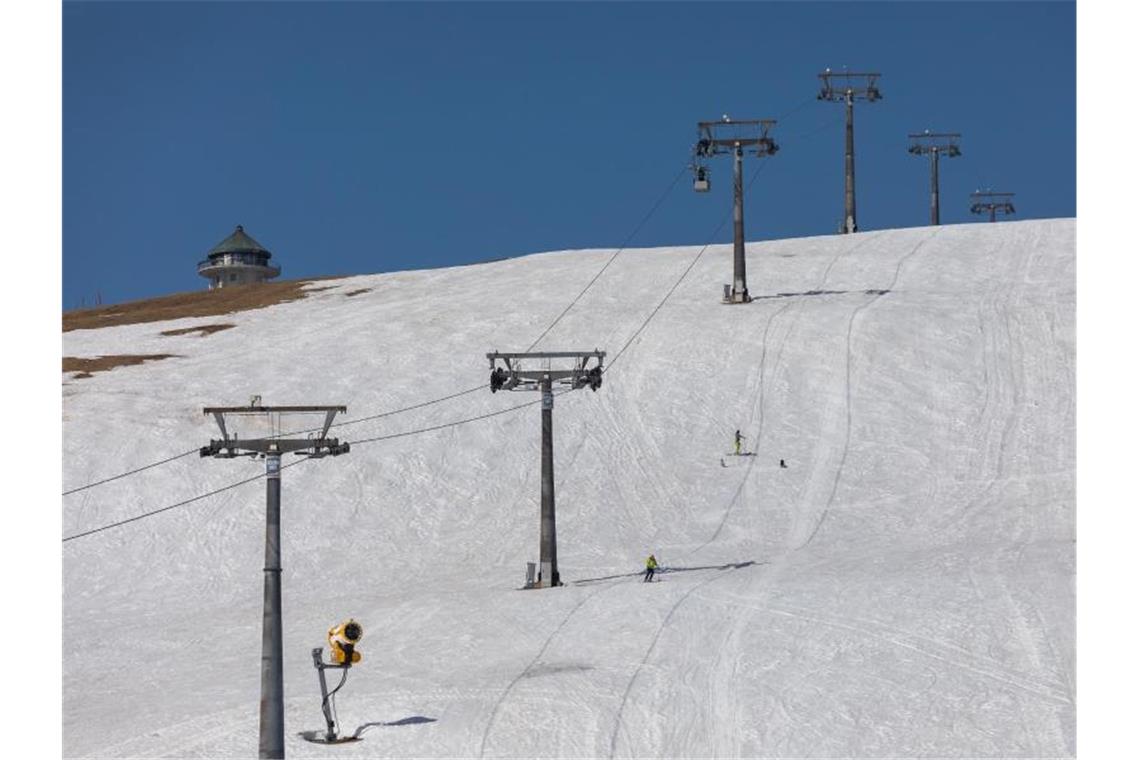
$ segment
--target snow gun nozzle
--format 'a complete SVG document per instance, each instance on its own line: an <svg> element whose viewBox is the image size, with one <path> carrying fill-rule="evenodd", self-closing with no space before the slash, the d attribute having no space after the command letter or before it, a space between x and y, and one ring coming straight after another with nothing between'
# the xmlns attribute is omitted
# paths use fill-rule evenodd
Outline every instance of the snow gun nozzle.
<svg viewBox="0 0 1140 760"><path fill-rule="evenodd" d="M354 620L350 620L330 629L328 637L330 652L334 664L349 667L353 664L359 662L362 658L360 653L355 651L355 647L363 635L363 627Z"/></svg>

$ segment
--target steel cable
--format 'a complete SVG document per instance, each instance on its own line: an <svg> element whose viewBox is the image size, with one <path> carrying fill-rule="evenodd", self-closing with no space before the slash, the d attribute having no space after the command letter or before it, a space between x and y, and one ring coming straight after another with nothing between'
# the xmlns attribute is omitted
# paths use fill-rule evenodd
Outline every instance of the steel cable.
<svg viewBox="0 0 1140 760"><path fill-rule="evenodd" d="M687 167L684 167L674 177L664 192L602 267L570 303L538 337L527 350L532 350L561 320L596 282L654 214L672 191ZM476 386L441 397L398 409L335 423L330 427L341 427L391 416L429 406L476 392L485 388L484 384ZM170 457L81 486L64 491L61 495L66 496L117 480L167 463L195 453L199 450L195 448ZM324 429L320 427L315 427L292 432L286 435L304 434Z"/></svg>
<svg viewBox="0 0 1140 760"><path fill-rule="evenodd" d="M262 478L264 473L165 507L63 538L66 542L130 523L186 505ZM349 442L358 445L411 436L486 419L537 404L541 399L532 401L484 414L418 429ZM711 246L711 242L705 244L650 313L617 353L606 368L606 373L641 334ZM640 222L635 230L595 276L532 345L536 345L587 291L658 208L675 186L684 169L671 182L667 191ZM485 387L481 385L405 408L340 423L333 426L342 426L393 415L472 393ZM196 449L66 492L72 493L127 476L191 454ZM834 120L789 139L794 140L808 136L832 124ZM762 161L749 180L747 188L751 188L766 163ZM726 214L711 236L715 238L727 222L731 214ZM300 462L294 462L281 467L283 469Z"/></svg>

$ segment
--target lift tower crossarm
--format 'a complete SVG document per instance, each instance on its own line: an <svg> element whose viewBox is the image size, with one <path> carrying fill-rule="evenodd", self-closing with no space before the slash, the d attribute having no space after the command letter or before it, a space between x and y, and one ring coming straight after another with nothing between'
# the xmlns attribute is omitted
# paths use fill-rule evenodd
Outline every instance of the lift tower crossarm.
<svg viewBox="0 0 1140 760"><path fill-rule="evenodd" d="M293 452L311 450L319 455L323 454L344 453L330 451L341 446L338 438L323 438L307 439L240 439L236 438L220 439L211 439L210 444L199 451L202 457L213 456L217 458L232 458L239 455L239 451L256 454L263 454L274 452L281 454Z"/></svg>
<svg viewBox="0 0 1140 760"><path fill-rule="evenodd" d="M545 380L570 385L575 389L587 385L600 384L605 351L589 351L508 353L490 351L487 355L492 371L492 390L535 390L535 385ZM553 359L576 359L574 367L565 369L553 369L548 366L534 369L523 369L523 360L535 360L548 363ZM596 359L596 366L591 369L586 368L590 359ZM502 361L506 369L496 369L496 360Z"/></svg>
<svg viewBox="0 0 1140 760"><path fill-rule="evenodd" d="M202 411L207 415L213 415L223 435L222 440L212 439L209 445L200 450L201 457L212 456L223 458L231 458L238 455L237 451L265 454L270 452L285 453L297 451L311 450L314 456L336 455L348 452L348 444L341 445L338 439L326 437L336 414L346 412L346 406L241 406L237 407L207 407ZM315 438L294 439L275 437L248 439L231 438L228 434L225 422L225 415L235 415L242 416L279 414L284 413L325 413L325 418L320 435Z"/></svg>
<svg viewBox="0 0 1140 760"><path fill-rule="evenodd" d="M930 143L932 147L940 147L944 150L949 150L957 148L957 142L961 137L961 133L953 132L931 132L927 129L919 133L908 133L908 138L915 140L924 140Z"/></svg>
<svg viewBox="0 0 1140 760"><path fill-rule="evenodd" d="M302 406L241 406L219 407L204 407L204 414L214 414L218 413L231 414L247 414L288 413L299 413L322 412L330 411L343 413L347 411L347 406L335 406L321 405L317 406L306 405Z"/></svg>
<svg viewBox="0 0 1140 760"><path fill-rule="evenodd" d="M1016 194L1009 192L1004 192L982 191L973 192L970 197L973 202L969 210L975 214L989 213L989 222L996 222L996 214L1000 212L1007 215L1015 213L1014 207L1010 199Z"/></svg>
<svg viewBox="0 0 1140 760"><path fill-rule="evenodd" d="M203 413L214 415L223 433L223 438L227 437L225 431L223 415L228 414L244 415L257 414L284 413L311 413L324 412L326 416L320 438L325 438L336 413L346 413L346 406L306 406L250 406L228 407L206 407Z"/></svg>
<svg viewBox="0 0 1140 760"><path fill-rule="evenodd" d="M552 352L491 352L486 355L492 362L492 368L494 358L511 359L542 359L594 357L603 358L607 352L594 350L596 351L574 351Z"/></svg>
<svg viewBox="0 0 1140 760"><path fill-rule="evenodd" d="M877 87L877 80L882 75L878 72L864 72L834 71L827 69L818 75L822 83L818 99L844 103L848 98L866 100L871 102L883 98Z"/></svg>
<svg viewBox="0 0 1140 760"><path fill-rule="evenodd" d="M773 119L754 119L748 120L723 119L715 121L698 121L699 138L697 154L702 157L732 153L738 148L755 146L759 157L777 152L778 147L768 133L777 122ZM739 128L736 135L722 136L726 128L735 126ZM756 136L747 136L754 131Z"/></svg>

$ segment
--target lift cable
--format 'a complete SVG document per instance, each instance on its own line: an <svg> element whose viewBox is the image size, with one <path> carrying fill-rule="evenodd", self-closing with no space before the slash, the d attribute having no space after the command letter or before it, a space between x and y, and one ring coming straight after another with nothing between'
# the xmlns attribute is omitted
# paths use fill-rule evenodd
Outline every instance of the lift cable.
<svg viewBox="0 0 1140 760"><path fill-rule="evenodd" d="M353 446L401 438L439 430L485 419L511 412L540 403L542 399L538 399L475 416L452 421L424 428L362 439L349 442ZM553 395L557 396L570 391L569 389L556 391ZM480 387L485 390L486 385Z"/></svg>
<svg viewBox="0 0 1140 760"><path fill-rule="evenodd" d="M117 527L180 507L255 481L265 477L264 472L203 494L123 520L85 531L62 538L66 542ZM358 445L411 436L469 423L512 412L541 402L541 398L532 401L475 416L443 423L437 425L376 437L352 441L350 445ZM301 459L282 465L281 469L297 465L308 460ZM569 390L555 392L555 395L561 395Z"/></svg>
<svg viewBox="0 0 1140 760"><path fill-rule="evenodd" d="M810 96L776 118L777 122L784 122L793 114L799 111L810 103L819 101L817 96Z"/></svg>
<svg viewBox="0 0 1140 760"><path fill-rule="evenodd" d="M62 495L65 496L91 488L126 477L163 464L176 460L194 453L199 450L195 448L176 455L112 476L78 487L63 492Z"/></svg>
<svg viewBox="0 0 1140 760"><path fill-rule="evenodd" d="M649 211L615 251L607 261L587 284L526 350L528 352L532 351L535 347L561 320L578 302L585 293L590 289L617 257L623 251L671 193L680 179L688 170L688 166L683 166L665 191Z"/></svg>
<svg viewBox="0 0 1140 760"><path fill-rule="evenodd" d="M257 475L238 481L206 493L195 496L167 506L99 527L68 536L61 539L64 543L130 523L177 508L261 479L265 477L265 473L258 473ZM302 463L306 459L301 459L281 466L281 470Z"/></svg>
<svg viewBox="0 0 1140 760"><path fill-rule="evenodd" d="M536 400L480 415L404 432L362 439L352 442L357 445L411 436L477 421L514 411L540 403L541 399ZM644 330L703 256L712 243L705 244L660 301L612 359L604 371L608 372L614 364ZM263 473L213 491L140 515L64 538L65 542L126 524L194 502L264 477ZM747 188L751 188L766 163L762 161L749 180ZM791 138L793 140L808 136L830 125L833 120L817 128ZM711 236L715 238L727 222L730 215L726 214ZM469 389L443 398L453 398L486 387L481 385L476 388ZM288 467L306 460L300 460L283 466ZM363 418L340 424L364 421ZM616 253L605 266L608 266L616 256ZM382 413L371 418L387 416ZM418 406L425 406L433 402L426 402ZM397 410L386 414L395 414L402 410ZM675 178L669 189L677 183Z"/></svg>
<svg viewBox="0 0 1140 760"><path fill-rule="evenodd" d="M355 419L334 423L331 427L345 426L362 422L369 421L410 411L459 397L485 388L485 383L478 386L410 406ZM65 496L117 480L198 452L198 447L176 455L100 480L65 491L61 495ZM297 431L282 435L294 435L320 431L323 427L316 427Z"/></svg>
<svg viewBox="0 0 1140 760"><path fill-rule="evenodd" d="M350 441L353 446L412 436L469 423L508 413L540 403L541 399L531 401L483 414L426 427L397 433ZM262 478L264 473L259 474L213 491L155 510L130 518L63 538L65 542L97 533L186 505ZM693 268L711 244L707 242L661 300L622 347L605 371L609 371L613 364L645 328ZM764 164L760 163L747 185L750 189ZM726 214L711 237L716 237L727 222L728 217ZM471 389L454 395L462 395L476 389ZM287 467L300 462L293 462L282 467ZM477 389L484 389L485 385L480 385ZM558 395L568 391L562 391L554 395Z"/></svg>
<svg viewBox="0 0 1140 760"><path fill-rule="evenodd" d="M341 422L334 422L329 428L341 427L382 418L425 407L438 403L460 397L477 391L486 389L486 382L479 385L441 397L410 406L390 411L348 420ZM315 427L282 435L294 435L319 431L324 427Z"/></svg>
<svg viewBox="0 0 1140 760"><path fill-rule="evenodd" d="M703 256L713 242L705 244L656 306L632 335L609 362L603 372L608 372L614 364L647 326ZM841 120L833 118L820 125L782 140L783 144L800 140L813 135L834 124ZM721 221L710 237L710 241L716 238L729 220L732 212L728 212L723 216ZM766 163L763 159L753 173L747 184L746 189L750 190ZM787 112L781 119L799 110L816 98L808 98Z"/></svg>
<svg viewBox="0 0 1140 760"><path fill-rule="evenodd" d="M571 302L538 337L527 350L532 350L559 322L594 284L660 207L688 168L684 166L673 179L666 190L620 246L582 290ZM343 427L361 422L370 421L422 408L473 393L485 389L485 383L447 395L405 407L359 418L333 423L332 427ZM65 491L61 495L66 496L120 479L196 453L199 449L195 448L164 459ZM301 434L318 431L323 428L317 427L293 432L289 435Z"/></svg>
<svg viewBox="0 0 1140 760"><path fill-rule="evenodd" d="M609 362L604 371L609 372L616 362L640 335L685 279L712 244L711 242L704 245L658 303L626 342L622 346ZM715 239L730 218L732 212L728 212L722 219L710 237L710 239ZM751 188L760 172L767 163L762 160L753 173L747 185L747 190Z"/></svg>
<svg viewBox="0 0 1140 760"><path fill-rule="evenodd" d="M352 446L412 436L469 423L508 413L540 403L541 399L531 401L480 415L413 430L351 441ZM264 477L264 472L237 482L219 489L123 520L66 537L62 540L66 542L117 527L180 507L257 480ZM707 243L674 283L665 296L650 313L624 345L606 368L607 372L650 322L703 255L712 243ZM750 188L764 164L760 163L748 184ZM711 237L717 236L729 217L725 216ZM299 462L283 465L283 469ZM486 386L480 385L480 390Z"/></svg>

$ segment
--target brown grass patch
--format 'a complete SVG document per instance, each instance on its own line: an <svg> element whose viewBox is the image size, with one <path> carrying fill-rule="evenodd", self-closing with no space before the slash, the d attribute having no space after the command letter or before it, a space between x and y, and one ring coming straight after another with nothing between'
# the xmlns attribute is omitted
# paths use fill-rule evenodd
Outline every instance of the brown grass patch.
<svg viewBox="0 0 1140 760"><path fill-rule="evenodd" d="M160 360L177 356L169 354L156 354L152 355L111 355L92 358L62 357L62 371L79 373L73 376L77 379L92 377L95 372L106 371L121 366L128 366L141 364L147 361Z"/></svg>
<svg viewBox="0 0 1140 760"><path fill-rule="evenodd" d="M309 293L329 288L304 290L305 286L321 278L240 285L177 294L119 304L64 312L62 321L64 332L80 329L95 329L103 327L197 317L209 317L256 309L302 299Z"/></svg>
<svg viewBox="0 0 1140 760"><path fill-rule="evenodd" d="M201 338L217 332L235 327L233 323L218 323L185 328L161 331L160 335L167 336L175 336L188 334L198 332Z"/></svg>
<svg viewBox="0 0 1140 760"><path fill-rule="evenodd" d="M351 297L362 294L367 293L372 291L372 288L361 288L345 293L345 297Z"/></svg>

